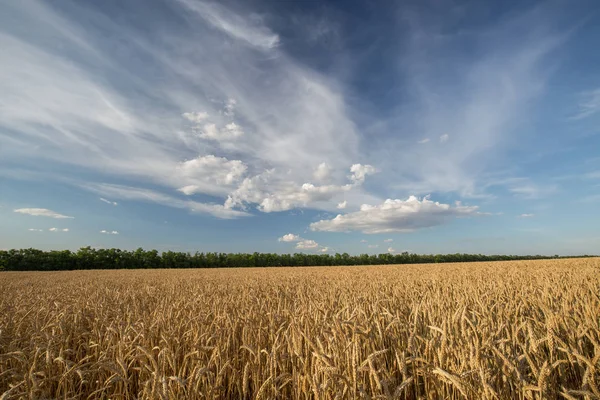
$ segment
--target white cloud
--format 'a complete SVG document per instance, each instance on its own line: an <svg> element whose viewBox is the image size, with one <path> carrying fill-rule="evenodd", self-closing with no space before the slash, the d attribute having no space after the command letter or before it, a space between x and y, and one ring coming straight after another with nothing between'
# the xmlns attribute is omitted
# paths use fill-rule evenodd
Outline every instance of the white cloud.
<svg viewBox="0 0 600 400"><path fill-rule="evenodd" d="M69 230L70 229L66 228L61 229L54 227L47 229L51 232L69 232ZM37 231L42 231L41 229Z"/></svg>
<svg viewBox="0 0 600 400"><path fill-rule="evenodd" d="M389 243L393 242L393 239L389 238L391 239L385 239L384 241L385 243Z"/></svg>
<svg viewBox="0 0 600 400"><path fill-rule="evenodd" d="M314 179L320 182L326 181L330 178L331 170L331 169L327 163L323 162L324 163L319 164L317 168L315 170L313 174Z"/></svg>
<svg viewBox="0 0 600 400"><path fill-rule="evenodd" d="M182 114L182 118L183 117L189 121L194 123L199 124L209 118L209 114L206 112L187 112Z"/></svg>
<svg viewBox="0 0 600 400"><path fill-rule="evenodd" d="M131 198L228 218L249 215L234 208L251 204L265 213L303 207L332 210L345 199L351 209L363 203L378 204L384 199L367 199L365 188L355 185L346 191L343 175L352 162L375 162L382 172L381 180L409 193L423 194L435 191L475 192L493 152L501 158L502 144L510 142L513 122L520 120L532 98L544 90L546 58L561 40L541 25L526 35L513 35L515 22L485 30L486 44L502 39L502 46L487 45L475 58L445 59L461 35L438 35L445 27L424 26L418 18L410 26L399 74L409 76L405 95L409 108L390 103L397 116L378 125L386 135L376 133L361 140L362 122L350 117L356 111L345 97L344 83L303 65L277 47L279 37L258 14L248 15L246 5L182 0L173 3L172 15L185 17L186 23L151 30L151 19L137 19L134 24L119 24L111 16L67 4L58 13L42 2L14 2L10 12L0 17L0 26L7 26L0 35L0 76L11 77L0 81L0 140L3 144L3 155L26 166L52 167L57 162L72 167L72 179L80 167L107 182L136 182L135 186L159 187L157 196ZM186 176L176 171L184 159L211 155L244 163L248 174L229 184L219 184L210 176ZM171 195L176 190L217 196L216 204L192 204ZM330 188L322 188L314 175L315 165L328 164ZM453 138L443 146L422 146L416 142L425 137L436 140L443 131ZM37 29L10 31L10 18ZM352 170L352 183L360 183L369 172ZM60 17L84 13L86 24ZM448 76L453 85L440 85L440 76ZM264 183L265 170L273 171ZM228 135L236 140L216 140ZM522 33L524 21L516 22Z"/></svg>
<svg viewBox="0 0 600 400"><path fill-rule="evenodd" d="M234 139L238 138L244 134L244 132L241 127L233 122L230 122L223 127L219 128L214 124L205 124L200 130L199 137L205 139L219 141L230 141Z"/></svg>
<svg viewBox="0 0 600 400"><path fill-rule="evenodd" d="M296 246L296 249L304 250L309 249L315 249L319 247L319 244L313 240L306 240L306 239L298 242Z"/></svg>
<svg viewBox="0 0 600 400"><path fill-rule="evenodd" d="M110 235L118 235L119 233L118 231L114 230L110 231L106 230L101 230L100 233Z"/></svg>
<svg viewBox="0 0 600 400"><path fill-rule="evenodd" d="M442 224L454 217L476 215L478 207L474 206L463 206L459 204L453 207L449 205L431 201L427 198L420 199L411 195L407 200L386 200L383 204L376 206L364 204L359 211L350 213L344 215L340 214L330 220L321 220L310 225L311 230L336 232L351 231L359 231L369 234L391 232L410 232L418 229L430 227Z"/></svg>
<svg viewBox="0 0 600 400"><path fill-rule="evenodd" d="M118 204L117 202L111 201L102 197L100 197L99 200L108 204L110 204L114 206L117 206Z"/></svg>
<svg viewBox="0 0 600 400"><path fill-rule="evenodd" d="M217 3L200 2L191 0L178 0L190 10L196 13L215 28L237 40L244 42L256 48L263 50L270 50L276 47L279 42L279 36L275 34L265 27L258 24L253 24L251 18L245 18L232 12L226 8Z"/></svg>
<svg viewBox="0 0 600 400"><path fill-rule="evenodd" d="M516 197L524 199L535 199L545 197L554 193L558 188L558 186L554 184L540 184L533 182L530 178L522 177L508 177L510 178L496 179L491 179L483 186L484 188L499 187L504 187L508 192Z"/></svg>
<svg viewBox="0 0 600 400"><path fill-rule="evenodd" d="M74 217L61 214L48 209L40 208L21 208L19 209L15 209L14 212L17 213L25 214L33 216L40 216L59 219L73 219Z"/></svg>
<svg viewBox="0 0 600 400"><path fill-rule="evenodd" d="M208 214L218 218L230 219L248 216L252 215L243 211L230 209L218 204L201 203L196 201L184 200L152 190L141 188L120 185L108 184L88 184L81 187L99 194L125 200L149 202L175 208L186 209L195 213Z"/></svg>
<svg viewBox="0 0 600 400"><path fill-rule="evenodd" d="M520 214L519 217L522 218L529 218L534 217L534 214L528 213L523 213L525 214Z"/></svg>
<svg viewBox="0 0 600 400"><path fill-rule="evenodd" d="M372 244L374 245L368 245L368 248L377 248L380 246L376 244Z"/></svg>
<svg viewBox="0 0 600 400"><path fill-rule="evenodd" d="M376 168L370 165L353 164L350 169L351 173L350 179L356 184L360 184L364 182L366 176L378 172Z"/></svg>
<svg viewBox="0 0 600 400"><path fill-rule="evenodd" d="M347 205L347 201L345 199L344 201L337 204L337 208L340 209L345 209Z"/></svg>
<svg viewBox="0 0 600 400"><path fill-rule="evenodd" d="M368 241L364 239L359 242L363 243L368 243Z"/></svg>
<svg viewBox="0 0 600 400"><path fill-rule="evenodd" d="M223 111L224 116L233 117L235 116L235 107L237 103L235 99L229 98L231 99L228 99Z"/></svg>
<svg viewBox="0 0 600 400"><path fill-rule="evenodd" d="M600 88L594 90L585 92L581 94L582 101L579 104L579 111L570 119L577 120L584 119L600 112Z"/></svg>
<svg viewBox="0 0 600 400"><path fill-rule="evenodd" d="M30 228L27 230L37 232L43 232L44 230L42 229Z"/></svg>
<svg viewBox="0 0 600 400"><path fill-rule="evenodd" d="M312 250L316 251L325 252L329 251L329 248L324 246L320 246L316 241L308 239L303 238L297 235L290 233L278 238L278 242L296 243L295 248L299 250Z"/></svg>
<svg viewBox="0 0 600 400"><path fill-rule="evenodd" d="M424 144L430 142L430 139L429 138L425 138L423 139L418 141L417 143L422 144Z"/></svg>
<svg viewBox="0 0 600 400"><path fill-rule="evenodd" d="M444 143L448 141L449 140L449 136L448 134L444 134L442 135L441 135L439 139L441 143Z"/></svg>
<svg viewBox="0 0 600 400"><path fill-rule="evenodd" d="M258 204L258 209L263 212L279 212L301 207L310 207L328 210L333 209L329 201L356 189L364 180L364 176L374 170L371 166L363 166L355 164L353 174L354 184L334 185L325 185L317 186L311 183L305 183L301 185L285 180L273 170L268 170L261 174L249 178L245 178L237 189L231 193L224 205L229 208L240 207L244 208L246 204ZM356 173L360 178L354 177Z"/></svg>
<svg viewBox="0 0 600 400"><path fill-rule="evenodd" d="M255 177L273 169L271 181L256 205L267 212L300 207L332 208L344 198L327 188L301 188L312 181L315 166L325 162L333 173L328 179L338 187L344 186L342 172L360 155L359 136L338 83L275 50L278 38L256 14L249 18L238 6L233 9L220 4L180 0L172 10L189 20L182 28L153 31L153 35L139 35L149 30L150 23L140 19L132 26L121 24L83 7L76 10L68 5L58 13L40 2L13 4L11 14L26 26L36 26L26 35L8 30L0 35L0 75L12 77L0 83L0 136L9 159L27 167L46 168L54 180L64 179L51 168L58 162L71 167L70 181L80 179L78 167L98 174L104 182L129 181L138 186L156 185L167 193L174 189L220 197L221 205L240 183L217 184L211 176L188 178L177 169L189 157L215 157L241 161ZM210 214L234 216L216 206L194 207ZM117 45L133 58L144 62L129 62L109 50ZM61 18L80 11L87 16L85 28L78 21ZM368 196L356 186L349 203ZM0 26L7 26L9 16L0 16ZM60 52L52 44L57 40L61 42ZM108 30L116 35L103 35Z"/></svg>
<svg viewBox="0 0 600 400"><path fill-rule="evenodd" d="M390 246L387 250L388 253L396 253L396 250L391 247Z"/></svg>
<svg viewBox="0 0 600 400"><path fill-rule="evenodd" d="M207 156L200 156L194 159L182 162L178 167L177 170L181 178L187 185L178 189L183 193L187 195L198 193L223 194L233 189L234 185L244 176L247 170L247 166L241 160L229 160L224 157L217 157L212 154Z"/></svg>
<svg viewBox="0 0 600 400"><path fill-rule="evenodd" d="M297 242L303 239L299 236L291 233L288 234L284 235L278 239L278 241L283 242Z"/></svg>

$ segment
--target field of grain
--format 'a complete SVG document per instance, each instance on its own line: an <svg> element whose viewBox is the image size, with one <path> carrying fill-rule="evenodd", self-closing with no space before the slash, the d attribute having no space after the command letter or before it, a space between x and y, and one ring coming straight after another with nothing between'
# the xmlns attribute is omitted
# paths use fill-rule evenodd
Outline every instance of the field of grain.
<svg viewBox="0 0 600 400"><path fill-rule="evenodd" d="M191 399L350 399L354 398L409 399L467 398L472 399L600 399L600 259L575 259L534 261L361 267L295 268L196 270L146 270L0 273L0 391L2 399L30 398Z"/></svg>

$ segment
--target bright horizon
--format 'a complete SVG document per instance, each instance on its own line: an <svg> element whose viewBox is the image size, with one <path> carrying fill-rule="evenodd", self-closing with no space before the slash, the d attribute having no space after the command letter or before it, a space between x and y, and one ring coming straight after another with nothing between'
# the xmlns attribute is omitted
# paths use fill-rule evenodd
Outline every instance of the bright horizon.
<svg viewBox="0 0 600 400"><path fill-rule="evenodd" d="M448 253L580 255L598 253L600 217L600 51L600 6L594 2L441 2L374 3L366 2L311 2L163 0L117 2L20 0L0 4L0 240L0 248L72 249L86 247L239 253L395 253L444 254Z"/></svg>

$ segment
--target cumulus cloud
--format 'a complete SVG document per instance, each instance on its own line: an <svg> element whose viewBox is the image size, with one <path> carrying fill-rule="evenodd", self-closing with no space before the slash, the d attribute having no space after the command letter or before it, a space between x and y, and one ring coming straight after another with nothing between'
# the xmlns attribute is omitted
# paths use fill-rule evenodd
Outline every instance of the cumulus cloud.
<svg viewBox="0 0 600 400"><path fill-rule="evenodd" d="M21 208L19 209L15 209L14 212L33 216L40 216L58 219L73 219L74 217L61 214L48 209L42 208Z"/></svg>
<svg viewBox="0 0 600 400"><path fill-rule="evenodd" d="M303 239L299 236L291 233L288 234L284 235L278 239L278 241L283 242L297 242Z"/></svg>
<svg viewBox="0 0 600 400"><path fill-rule="evenodd" d="M321 182L324 181L328 180L330 178L331 170L330 166L327 163L323 162L323 163L319 164L317 168L315 170L313 174L314 179Z"/></svg>
<svg viewBox="0 0 600 400"><path fill-rule="evenodd" d="M106 230L101 230L100 233L110 235L118 235L119 233L118 231L114 230L110 231Z"/></svg>
<svg viewBox="0 0 600 400"><path fill-rule="evenodd" d="M364 182L366 176L377 172L376 168L370 165L355 164L350 167L351 174L350 179L354 182L359 184Z"/></svg>
<svg viewBox="0 0 600 400"><path fill-rule="evenodd" d="M347 201L345 200L337 204L337 208L340 209L345 209L347 205Z"/></svg>
<svg viewBox="0 0 600 400"><path fill-rule="evenodd" d="M368 248L377 248L380 246L376 244L372 244L374 245L368 245Z"/></svg>
<svg viewBox="0 0 600 400"><path fill-rule="evenodd" d="M69 230L69 228L63 228L62 231L64 232L68 232Z"/></svg>
<svg viewBox="0 0 600 400"><path fill-rule="evenodd" d="M121 24L84 6L54 6L36 2L11 4L11 12L0 16L0 25L9 27L0 36L1 60L0 75L12 77L0 83L3 105L0 109L0 139L12 161L43 168L60 163L72 167L70 180L86 179L77 174L78 168L100 173L104 182L127 181L139 186L153 185L160 192L202 193L217 197L220 204L191 206L176 198L175 206L217 216L234 217L249 214L220 206L241 182L217 183L211 172L203 178L187 176L178 169L187 157L214 157L242 161L253 175L260 175L273 168L271 183L256 196L258 209L268 212L300 207L333 208L342 198L328 188L320 188L321 182L313 181L314 188L302 186L312 181L315 167L325 162L331 171L341 171L360 157L359 135L337 82L277 51L278 37L257 14L247 15L247 7L181 0L175 2L162 30L152 30L150 19L139 19L131 24ZM7 24L11 18L26 26L36 26L26 35ZM83 29L75 17L84 12L89 22ZM105 51L119 46L130 55L126 60L117 52ZM342 173L326 178L344 187ZM49 38L61 41L61 49L57 52ZM354 188L357 199L363 193L361 188ZM180 25L181 17L190 22ZM156 76L161 76L160 85L156 84ZM104 35L108 30L116 35Z"/></svg>
<svg viewBox="0 0 600 400"><path fill-rule="evenodd" d="M329 251L329 248L324 246L320 246L316 241L308 239L303 238L295 234L290 233L278 238L278 242L296 243L295 248L299 250L311 250L316 251L325 252Z"/></svg>
<svg viewBox="0 0 600 400"><path fill-rule="evenodd" d="M183 117L189 121L198 124L204 121L209 118L209 114L206 112L187 112L182 114L182 118Z"/></svg>
<svg viewBox="0 0 600 400"><path fill-rule="evenodd" d="M207 124L203 126L200 130L199 137L205 139L219 141L227 141L232 140L238 138L244 134L244 132L240 126L233 122L231 122L222 127L218 128L216 124Z"/></svg>
<svg viewBox="0 0 600 400"><path fill-rule="evenodd" d="M534 216L534 214L528 213L524 213L519 215L520 218L530 218Z"/></svg>
<svg viewBox="0 0 600 400"><path fill-rule="evenodd" d="M448 141L449 140L449 136L448 134L444 134L442 135L441 135L439 139L441 143L444 143Z"/></svg>
<svg viewBox="0 0 600 400"><path fill-rule="evenodd" d="M39 232L43 232L43 229L31 228L27 229L30 231Z"/></svg>
<svg viewBox="0 0 600 400"><path fill-rule="evenodd" d="M364 204L359 211L350 213L344 215L340 214L329 220L321 220L310 224L310 229L314 231L328 231L332 232L359 231L369 234L392 232L409 232L424 228L440 225L447 222L450 218L477 214L477 206L462 206L459 202L453 207L449 205L431 201L427 197L420 199L411 195L407 200L386 200L383 204L376 206Z"/></svg>
<svg viewBox="0 0 600 400"><path fill-rule="evenodd" d="M54 228L49 228L49 231L54 232L58 231L58 228L52 227Z"/></svg>
<svg viewBox="0 0 600 400"><path fill-rule="evenodd" d="M365 176L373 171L374 167L355 164L352 177L354 184L334 185L322 185L318 186L311 183L305 183L301 185L285 180L273 170L268 170L252 177L245 178L236 190L231 193L225 203L225 207L230 208L240 207L244 208L246 204L258 204L257 209L265 213L285 211L300 207L321 207L328 210L332 205L327 203L332 199L353 190L364 181Z"/></svg>
<svg viewBox="0 0 600 400"><path fill-rule="evenodd" d="M117 206L118 204L117 202L111 201L102 197L100 197L100 201L105 202L105 203L110 204L114 206Z"/></svg>
<svg viewBox="0 0 600 400"><path fill-rule="evenodd" d="M390 247L387 249L388 254L389 253L396 253L396 250L394 248Z"/></svg>
<svg viewBox="0 0 600 400"><path fill-rule="evenodd" d="M319 245L316 241L312 240L300 240L296 245L296 249L302 250L311 249L315 249L319 247Z"/></svg>
<svg viewBox="0 0 600 400"><path fill-rule="evenodd" d="M213 155L200 156L191 160L185 161L180 164L177 169L181 177L189 184L178 190L187 195L198 193L225 193L228 189L232 189L234 184L238 182L245 174L247 170L247 166L241 160L229 160L224 157L217 157Z"/></svg>
<svg viewBox="0 0 600 400"><path fill-rule="evenodd" d="M233 117L235 114L235 107L237 103L236 99L231 98L227 100L227 101L223 111L223 115L230 117Z"/></svg>

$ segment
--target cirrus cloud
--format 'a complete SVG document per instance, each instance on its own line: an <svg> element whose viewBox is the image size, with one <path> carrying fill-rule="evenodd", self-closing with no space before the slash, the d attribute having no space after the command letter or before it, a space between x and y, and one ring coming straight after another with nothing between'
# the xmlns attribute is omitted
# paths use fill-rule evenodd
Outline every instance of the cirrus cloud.
<svg viewBox="0 0 600 400"><path fill-rule="evenodd" d="M40 216L58 219L73 219L74 217L61 214L51 210L43 208L20 208L13 210L15 213L19 213L34 216Z"/></svg>

